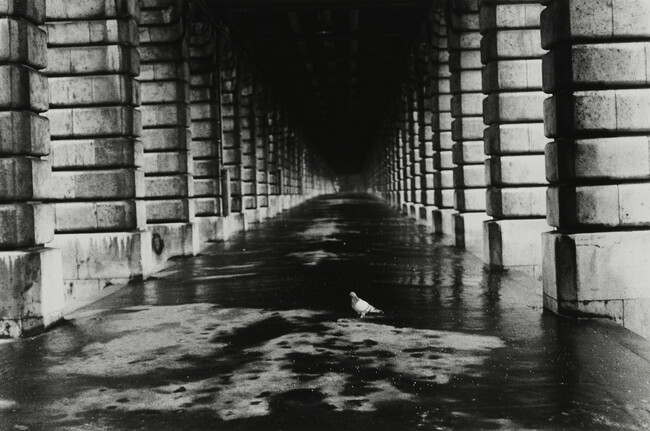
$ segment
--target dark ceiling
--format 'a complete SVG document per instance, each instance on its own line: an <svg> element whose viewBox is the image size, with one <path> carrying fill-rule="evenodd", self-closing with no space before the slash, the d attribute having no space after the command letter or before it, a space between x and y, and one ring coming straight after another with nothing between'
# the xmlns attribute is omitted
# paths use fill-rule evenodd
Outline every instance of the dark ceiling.
<svg viewBox="0 0 650 431"><path fill-rule="evenodd" d="M249 53L252 60L271 84L312 143L317 146L332 168L339 173L353 173L359 171L364 158L375 137L380 123L391 97L396 91L409 53L410 43L420 25L428 0L205 0L205 3L230 30L233 39Z"/></svg>

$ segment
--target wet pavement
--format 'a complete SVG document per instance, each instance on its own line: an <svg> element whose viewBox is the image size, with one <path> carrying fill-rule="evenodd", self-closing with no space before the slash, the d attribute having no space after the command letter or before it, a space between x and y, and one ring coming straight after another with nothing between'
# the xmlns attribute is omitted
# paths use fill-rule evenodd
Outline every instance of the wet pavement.
<svg viewBox="0 0 650 431"><path fill-rule="evenodd" d="M541 311L540 285L520 274L485 273L478 259L446 245L378 201L366 195L341 195L315 199L256 229L209 248L197 258L177 260L172 267L145 283L135 283L73 314L66 323L39 337L0 344L0 430L411 430L501 429L514 430L650 430L650 343L606 321L563 319ZM359 319L350 307L350 290L386 313Z"/></svg>

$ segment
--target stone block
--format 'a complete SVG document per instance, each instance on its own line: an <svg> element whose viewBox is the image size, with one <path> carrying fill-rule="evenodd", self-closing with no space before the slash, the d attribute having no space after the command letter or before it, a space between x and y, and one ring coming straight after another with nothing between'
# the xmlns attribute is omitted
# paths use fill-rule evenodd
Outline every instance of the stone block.
<svg viewBox="0 0 650 431"><path fill-rule="evenodd" d="M183 59L187 58L188 48L183 44L177 43L175 44L143 44L139 47L140 59L141 63L162 63L166 62L171 63L178 62Z"/></svg>
<svg viewBox="0 0 650 431"><path fill-rule="evenodd" d="M486 160L486 181L489 186L519 186L542 185L546 184L545 167L545 159L543 155L523 155L519 156L510 156L492 157Z"/></svg>
<svg viewBox="0 0 650 431"><path fill-rule="evenodd" d="M591 41L610 40L616 38L646 38L650 33L650 4L643 0L614 1L610 0L575 0L559 1L548 2L548 7L541 13L542 45L545 49L550 49L563 41L576 40L587 40Z"/></svg>
<svg viewBox="0 0 650 431"><path fill-rule="evenodd" d="M139 136L141 131L140 111L129 106L104 106L102 107L76 108L50 109L46 114L50 121L50 130L52 138L82 138L96 136L106 137L111 136Z"/></svg>
<svg viewBox="0 0 650 431"><path fill-rule="evenodd" d="M46 26L47 32L47 42L49 47L62 46L82 46L102 44L103 45L125 45L138 46L139 42L139 35L137 22L133 19L109 19L105 20L90 20L74 21L48 22Z"/></svg>
<svg viewBox="0 0 650 431"><path fill-rule="evenodd" d="M19 63L28 65L35 69L43 69L47 64L47 37L45 31L33 24L19 18L0 18L0 40L9 41L0 45L0 63Z"/></svg>
<svg viewBox="0 0 650 431"><path fill-rule="evenodd" d="M551 93L576 89L601 88L606 85L610 87L633 86L646 86L650 81L650 70L646 69L650 62L650 42L619 42L614 43L563 45L554 49L543 57L544 83L544 91Z"/></svg>
<svg viewBox="0 0 650 431"><path fill-rule="evenodd" d="M217 124L214 120L210 119L206 121L197 120L191 122L191 132L193 139L199 139L197 140L207 139L211 139L220 137L220 131Z"/></svg>
<svg viewBox="0 0 650 431"><path fill-rule="evenodd" d="M179 41L183 36L183 26L181 22L176 22L168 25L160 26L139 26L139 37L140 43L157 43Z"/></svg>
<svg viewBox="0 0 650 431"><path fill-rule="evenodd" d="M482 259L483 254L483 223L490 218L484 213L476 212L462 214L456 213L452 215L452 223L454 230L454 242L457 247L462 248Z"/></svg>
<svg viewBox="0 0 650 431"><path fill-rule="evenodd" d="M542 78L542 59L525 59L523 60L509 60L493 61L489 63L484 67L482 77L482 85L484 93L490 93L502 90L514 91L517 90L541 90L543 81Z"/></svg>
<svg viewBox="0 0 650 431"><path fill-rule="evenodd" d="M544 102L547 96L542 92L510 92L506 93L493 93L483 100L483 119L485 124L492 124L506 122L538 122L543 121L544 109Z"/></svg>
<svg viewBox="0 0 650 431"><path fill-rule="evenodd" d="M486 33L492 30L499 30L507 28L514 29L533 28L539 31L540 23L540 16L543 10L542 4L524 3L522 4L487 4L481 5L480 12L480 28L482 33Z"/></svg>
<svg viewBox="0 0 650 431"><path fill-rule="evenodd" d="M193 167L192 158L187 151L175 151L171 152L161 152L147 153L144 155L145 165L145 172L148 174L187 174L193 172Z"/></svg>
<svg viewBox="0 0 650 431"><path fill-rule="evenodd" d="M477 69L481 69L482 66L480 50L470 50L468 51L454 51L450 52L449 57L449 61L448 66L449 72L457 72L462 70Z"/></svg>
<svg viewBox="0 0 650 431"><path fill-rule="evenodd" d="M190 73L189 68L186 62L178 62L174 63L162 63L142 64L140 68L141 70L140 74L138 78L143 82L148 81L183 80L188 80Z"/></svg>
<svg viewBox="0 0 650 431"><path fill-rule="evenodd" d="M450 81L450 92L454 94L472 92L482 93L482 82L481 69L477 70L465 70L453 74Z"/></svg>
<svg viewBox="0 0 650 431"><path fill-rule="evenodd" d="M457 117L452 123L452 137L455 141L470 140L481 140L483 137L485 127L482 117Z"/></svg>
<svg viewBox="0 0 650 431"><path fill-rule="evenodd" d="M647 288L647 269L650 265L650 252L647 245L650 240L650 231L638 230L594 233L584 233L566 234L550 232L544 234L544 293L560 301L573 302L608 301L636 299L649 299L650 292Z"/></svg>
<svg viewBox="0 0 650 431"><path fill-rule="evenodd" d="M144 129L142 132L142 140L144 144L145 152L180 150L188 150L191 141L191 137L189 129L184 127L161 127L159 128Z"/></svg>
<svg viewBox="0 0 650 431"><path fill-rule="evenodd" d="M61 267L61 254L58 250L51 248L34 248L21 251L6 251L0 252L0 329L0 336L14 338L32 335L43 330L61 319L64 300ZM4 5L0 1L0 9Z"/></svg>
<svg viewBox="0 0 650 431"><path fill-rule="evenodd" d="M34 113L27 111L6 111L0 113L0 155L20 155L41 156L48 155L50 148L49 123L47 119Z"/></svg>
<svg viewBox="0 0 650 431"><path fill-rule="evenodd" d="M51 206L39 203L18 203L7 205L0 205L0 247L2 249L31 247L37 245L42 245L52 241L54 234L54 218Z"/></svg>
<svg viewBox="0 0 650 431"><path fill-rule="evenodd" d="M563 228L583 226L632 227L644 227L650 225L650 191L646 183L632 183L628 184L597 185L583 186L565 186L549 187L547 194L548 223L553 226Z"/></svg>
<svg viewBox="0 0 650 431"><path fill-rule="evenodd" d="M523 219L521 220L491 220L484 222L484 258L489 266L503 268L529 267L533 266L541 268L543 251L542 238L542 233L551 230L544 219Z"/></svg>
<svg viewBox="0 0 650 431"><path fill-rule="evenodd" d="M465 50L480 49L480 44L481 36L477 27L476 31L454 31L450 32L448 41L450 50Z"/></svg>
<svg viewBox="0 0 650 431"><path fill-rule="evenodd" d="M448 236L454 235L453 215L456 214L456 211L452 209L437 209L432 212L433 221L435 233L442 234Z"/></svg>
<svg viewBox="0 0 650 431"><path fill-rule="evenodd" d="M194 207L189 199L159 199L146 202L147 223L158 223L178 221L189 221L194 219Z"/></svg>
<svg viewBox="0 0 650 431"><path fill-rule="evenodd" d="M540 29L531 29L501 30L495 32L489 32L484 35L481 41L481 57L483 64L492 61L507 59L539 58L546 52L541 45L541 38Z"/></svg>
<svg viewBox="0 0 650 431"><path fill-rule="evenodd" d="M434 202L437 207L441 208L454 208L455 202L455 194L454 189L438 189L434 191Z"/></svg>
<svg viewBox="0 0 650 431"><path fill-rule="evenodd" d="M197 178L216 177L219 173L219 166L212 160L194 160L194 176Z"/></svg>
<svg viewBox="0 0 650 431"><path fill-rule="evenodd" d="M484 130L485 153L489 155L504 154L509 154L534 153L541 154L544 150L545 146L548 141L544 134L544 123L538 123L502 124L493 124Z"/></svg>
<svg viewBox="0 0 650 431"><path fill-rule="evenodd" d="M549 181L555 183L572 182L578 180L598 179L617 180L637 180L650 178L650 143L647 136L630 136L626 137L618 137L578 140L574 142L569 141L551 142L546 146L546 175Z"/></svg>
<svg viewBox="0 0 650 431"><path fill-rule="evenodd" d="M49 190L51 179L51 169L49 163L44 160L27 157L20 157L16 158L0 158L0 202L15 201L40 200L49 196Z"/></svg>
<svg viewBox="0 0 650 431"><path fill-rule="evenodd" d="M451 108L453 115L482 115L483 111L482 110L484 95L480 93L462 93L452 97L451 102Z"/></svg>
<svg viewBox="0 0 650 431"><path fill-rule="evenodd" d="M195 213L197 217L201 217L219 215L220 211L219 203L219 199L212 197L206 197L202 198L198 198L194 200L195 208Z"/></svg>
<svg viewBox="0 0 650 431"><path fill-rule="evenodd" d="M530 187L500 188L490 187L487 191L487 214L496 218L538 217L546 217L546 187Z"/></svg>
<svg viewBox="0 0 650 431"><path fill-rule="evenodd" d="M453 118L451 114L451 111L447 112L441 112L439 116L440 129L443 131L452 130Z"/></svg>
<svg viewBox="0 0 650 431"><path fill-rule="evenodd" d="M143 104L156 103L172 103L176 102L189 103L189 96L188 92L189 88L187 82L183 81L153 81L149 82L141 82L142 102Z"/></svg>
<svg viewBox="0 0 650 431"><path fill-rule="evenodd" d="M152 236L152 239L159 247L152 247L153 252L152 256L154 260L154 269L160 269L166 262L169 258L180 256L193 256L198 254L201 243L200 238L199 225L195 223L168 223L147 226Z"/></svg>
<svg viewBox="0 0 650 431"><path fill-rule="evenodd" d="M60 249L63 259L63 278L69 287L78 281L91 280L131 279L148 275L151 271L151 235L146 232L107 232L103 233L89 233L57 234L51 246Z"/></svg>
<svg viewBox="0 0 650 431"><path fill-rule="evenodd" d="M22 65L14 64L0 65L0 88L4 88L0 95L0 109L5 110L13 109L22 110L28 110L38 112L45 112L48 108L48 87L47 78L41 73L31 68Z"/></svg>
<svg viewBox="0 0 650 431"><path fill-rule="evenodd" d="M209 158L215 160L215 164L219 156L219 142L216 140L192 140L190 145L191 153L194 159Z"/></svg>
<svg viewBox="0 0 650 431"><path fill-rule="evenodd" d="M483 141L463 141L455 144L452 152L453 156L453 163L460 165L475 164L481 164L485 161L484 146Z"/></svg>
<svg viewBox="0 0 650 431"><path fill-rule="evenodd" d="M98 167L138 167L143 166L143 143L138 139L123 137L125 138L106 138L71 140L57 140L52 143L51 163L53 168L60 169Z"/></svg>
<svg viewBox="0 0 650 431"><path fill-rule="evenodd" d="M205 196L214 197L220 195L219 184L219 178L213 178L197 179L195 176L194 181L194 196Z"/></svg>
<svg viewBox="0 0 650 431"><path fill-rule="evenodd" d="M146 225L145 202L138 200L126 200L124 201L96 202L62 202L54 204L54 209L56 228L56 233L91 232L122 231L142 230Z"/></svg>
<svg viewBox="0 0 650 431"><path fill-rule="evenodd" d="M210 102L196 103L193 100L190 107L191 113L191 117L193 121L204 120L208 120L218 121L218 110L215 103Z"/></svg>
<svg viewBox="0 0 650 431"><path fill-rule="evenodd" d="M47 68L43 71L50 76L115 73L124 73L133 76L138 76L140 72L140 65L138 52L134 47L119 45L99 45L95 46L71 47L49 47L47 51Z"/></svg>
<svg viewBox="0 0 650 431"><path fill-rule="evenodd" d="M49 78L49 100L51 108L81 106L104 105L115 105L119 104L135 106L140 105L140 98L139 83L130 77L122 75L108 75L104 76L90 76L56 77Z"/></svg>
<svg viewBox="0 0 650 431"><path fill-rule="evenodd" d="M482 163L479 165L470 165L458 166L453 170L454 186L456 188L478 188L485 187L485 169Z"/></svg>
<svg viewBox="0 0 650 431"><path fill-rule="evenodd" d="M193 179L191 175L186 175L160 176L146 176L146 197L149 198L174 197L186 197L193 196Z"/></svg>
<svg viewBox="0 0 650 431"><path fill-rule="evenodd" d="M486 208L486 191L483 189L457 189L454 193L454 208L460 212L476 212L480 211L485 212Z"/></svg>
<svg viewBox="0 0 650 431"><path fill-rule="evenodd" d="M172 103L168 104L147 105L142 107L142 123L143 127L169 127L173 126L182 127L189 127L191 123L191 119L188 105L181 103Z"/></svg>
<svg viewBox="0 0 650 431"><path fill-rule="evenodd" d="M22 17L36 24L42 24L45 19L45 0L34 0L26 3L24 0L2 0L0 3L0 16L9 16Z"/></svg>
<svg viewBox="0 0 650 431"><path fill-rule="evenodd" d="M135 0L47 0L47 5L46 16L48 20L85 20L128 17L136 17L140 15L139 1Z"/></svg>
<svg viewBox="0 0 650 431"><path fill-rule="evenodd" d="M447 170L445 171L440 171L434 174L434 183L436 189L454 189L454 170Z"/></svg>
<svg viewBox="0 0 650 431"><path fill-rule="evenodd" d="M52 181L49 185L48 193L50 198L60 200L91 199L101 200L106 199L116 199L144 197L144 171L133 169L124 168L111 170L75 171L57 171L52 173Z"/></svg>

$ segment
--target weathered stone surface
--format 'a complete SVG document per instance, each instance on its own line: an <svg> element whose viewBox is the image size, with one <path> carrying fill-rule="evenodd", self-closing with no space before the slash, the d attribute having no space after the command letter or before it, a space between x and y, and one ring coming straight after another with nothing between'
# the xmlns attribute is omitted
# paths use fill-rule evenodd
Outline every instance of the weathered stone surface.
<svg viewBox="0 0 650 431"><path fill-rule="evenodd" d="M484 223L484 244L489 245L483 254L489 259L488 264L494 267L534 267L541 268L543 251L541 236L543 232L548 232L550 228L543 219L527 219L517 220L511 219L509 220L489 220Z"/></svg>
<svg viewBox="0 0 650 431"><path fill-rule="evenodd" d="M531 2L517 2L520 4L482 4L480 10L480 27L482 34L492 30L500 30L506 28L534 28L539 29L540 23L540 16L543 10L543 6L539 4L535 4Z"/></svg>
<svg viewBox="0 0 650 431"><path fill-rule="evenodd" d="M541 35L539 29L532 28L528 29L505 30L501 29L496 32L489 32L484 35L481 41L481 58L484 63L495 60L508 59L537 58L541 57L546 51L541 45Z"/></svg>
<svg viewBox="0 0 650 431"><path fill-rule="evenodd" d="M171 127L162 127L158 128L144 129L142 132L142 140L144 144L146 152L164 151L173 150L187 150L191 141L191 136L189 130L185 128Z"/></svg>
<svg viewBox="0 0 650 431"><path fill-rule="evenodd" d="M650 226L650 191L646 183L619 184L584 186L553 186L548 189L547 197L548 223L553 226L566 228L591 225L596 226L619 227L626 226L633 227Z"/></svg>
<svg viewBox="0 0 650 431"><path fill-rule="evenodd" d="M139 7L139 1L135 0L47 0L47 19L52 21L61 20L77 20L98 19L139 16L140 12Z"/></svg>
<svg viewBox="0 0 650 431"><path fill-rule="evenodd" d="M5 111L0 113L0 155L20 155L43 156L49 154L50 148L49 123L47 119L34 113L26 111Z"/></svg>
<svg viewBox="0 0 650 431"><path fill-rule="evenodd" d="M51 160L53 168L82 168L90 166L99 168L110 167L143 167L143 145L141 141L133 138L120 137L118 138L104 138L73 140L57 140L52 143L52 151Z"/></svg>
<svg viewBox="0 0 650 431"><path fill-rule="evenodd" d="M480 188L478 189L456 189L454 192L454 208L460 212L477 212L486 210L486 203L485 190Z"/></svg>
<svg viewBox="0 0 650 431"><path fill-rule="evenodd" d="M158 223L189 220L194 219L194 205L190 205L190 201L187 199L160 199L152 201L147 201L146 205L147 223Z"/></svg>
<svg viewBox="0 0 650 431"><path fill-rule="evenodd" d="M145 171L148 174L191 174L193 171L192 156L186 151L182 151L178 152L169 152L147 153L145 155Z"/></svg>
<svg viewBox="0 0 650 431"><path fill-rule="evenodd" d="M498 218L537 217L541 218L546 216L546 187L523 187L501 188L492 187L487 190L487 214L493 217Z"/></svg>
<svg viewBox="0 0 650 431"><path fill-rule="evenodd" d="M543 155L522 155L520 156L510 156L492 157L486 160L486 181L489 186L514 186L537 185L542 185L546 183L545 172L545 160Z"/></svg>
<svg viewBox="0 0 650 431"><path fill-rule="evenodd" d="M35 24L42 24L45 18L45 6L46 0L34 0L27 2L23 0L0 0L0 16L9 16L22 17Z"/></svg>
<svg viewBox="0 0 650 431"><path fill-rule="evenodd" d="M542 76L542 59L517 59L515 60L509 60L491 61L484 67L482 77L482 85L484 93L491 93L500 90L541 90L543 81Z"/></svg>
<svg viewBox="0 0 650 431"><path fill-rule="evenodd" d="M44 160L28 157L21 157L19 158L0 158L0 202L8 202L34 200L40 200L49 196L49 189L51 186L51 169L49 163Z"/></svg>
<svg viewBox="0 0 650 431"><path fill-rule="evenodd" d="M123 201L93 202L71 202L54 204L56 228L57 234L71 232L122 231L143 230L146 226L145 202L138 200L127 200Z"/></svg>
<svg viewBox="0 0 650 431"><path fill-rule="evenodd" d="M4 88L0 95L0 109L5 110L13 109L28 110L35 112L45 112L48 108L48 91L47 78L40 73L33 69L22 65L14 64L0 65L0 88Z"/></svg>
<svg viewBox="0 0 650 431"><path fill-rule="evenodd" d="M193 196L193 183L192 176L188 174L180 174L182 175L166 176L147 176L146 181L146 198L171 197L189 197Z"/></svg>
<svg viewBox="0 0 650 431"><path fill-rule="evenodd" d="M544 123L538 123L504 124L493 124L484 130L485 153L489 155L495 154L530 153L542 153L548 140L544 135Z"/></svg>
<svg viewBox="0 0 650 431"><path fill-rule="evenodd" d="M140 118L140 111L128 106L107 106L103 107L51 109L45 114L50 120L52 138L82 138L96 136L139 136L141 131Z"/></svg>
<svg viewBox="0 0 650 431"><path fill-rule="evenodd" d="M113 45L98 45L96 46L70 47L50 47L47 51L47 67L44 71L50 76L113 73L124 73L137 77L141 69L137 49L129 46Z"/></svg>
<svg viewBox="0 0 650 431"><path fill-rule="evenodd" d="M137 46L139 43L139 35L137 22L133 19L110 19L106 20L50 22L46 25L47 32L47 39L49 47L58 46L105 44L113 44Z"/></svg>
<svg viewBox="0 0 650 431"><path fill-rule="evenodd" d="M52 173L53 180L49 187L49 194L51 198L64 200L87 199L114 199L140 197L144 197L144 171L132 169L116 169L114 170L72 171L59 171Z"/></svg>
<svg viewBox="0 0 650 431"><path fill-rule="evenodd" d="M6 249L13 248L31 247L37 245L42 245L48 243L53 239L54 233L53 212L51 206L39 203L17 203L6 205L0 205L0 248Z"/></svg>
<svg viewBox="0 0 650 431"><path fill-rule="evenodd" d="M122 75L104 75L97 76L53 77L49 79L49 101L52 108L75 106L112 105L120 104L134 106L138 106L140 102L140 90L139 83L130 77Z"/></svg>
<svg viewBox="0 0 650 431"><path fill-rule="evenodd" d="M61 319L64 299L61 269L61 254L58 250L50 248L41 248L22 251L0 251L0 317L1 325L0 336L18 337L31 335L44 329Z"/></svg>
<svg viewBox="0 0 650 431"><path fill-rule="evenodd" d="M0 41L7 41L10 43L0 43L0 62L5 63L19 63L27 65L37 69L42 69L47 65L46 48L46 33L38 27L21 19L13 18L4 18L0 17Z"/></svg>
<svg viewBox="0 0 650 431"><path fill-rule="evenodd" d="M532 92L518 92L496 93L490 94L483 102L483 117L484 123L489 125L496 123L509 122L513 123L522 122L539 122L543 120L544 102L547 97L543 92Z"/></svg>

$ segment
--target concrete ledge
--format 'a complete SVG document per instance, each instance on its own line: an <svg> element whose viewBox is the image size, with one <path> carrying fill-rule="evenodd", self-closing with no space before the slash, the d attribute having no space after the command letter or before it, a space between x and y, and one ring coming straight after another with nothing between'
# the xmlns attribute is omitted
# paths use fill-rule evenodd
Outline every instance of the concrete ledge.
<svg viewBox="0 0 650 431"><path fill-rule="evenodd" d="M61 319L64 302L64 297L61 268L61 254L59 250L48 248L33 248L19 251L0 252L0 337L19 337L31 335L43 330Z"/></svg>
<svg viewBox="0 0 650 431"><path fill-rule="evenodd" d="M149 225L147 228L152 236L151 242L153 266L153 270L156 271L165 267L167 260L173 257L182 256L193 256L198 254L201 245L199 237L199 226L195 223L168 223L162 224Z"/></svg>

